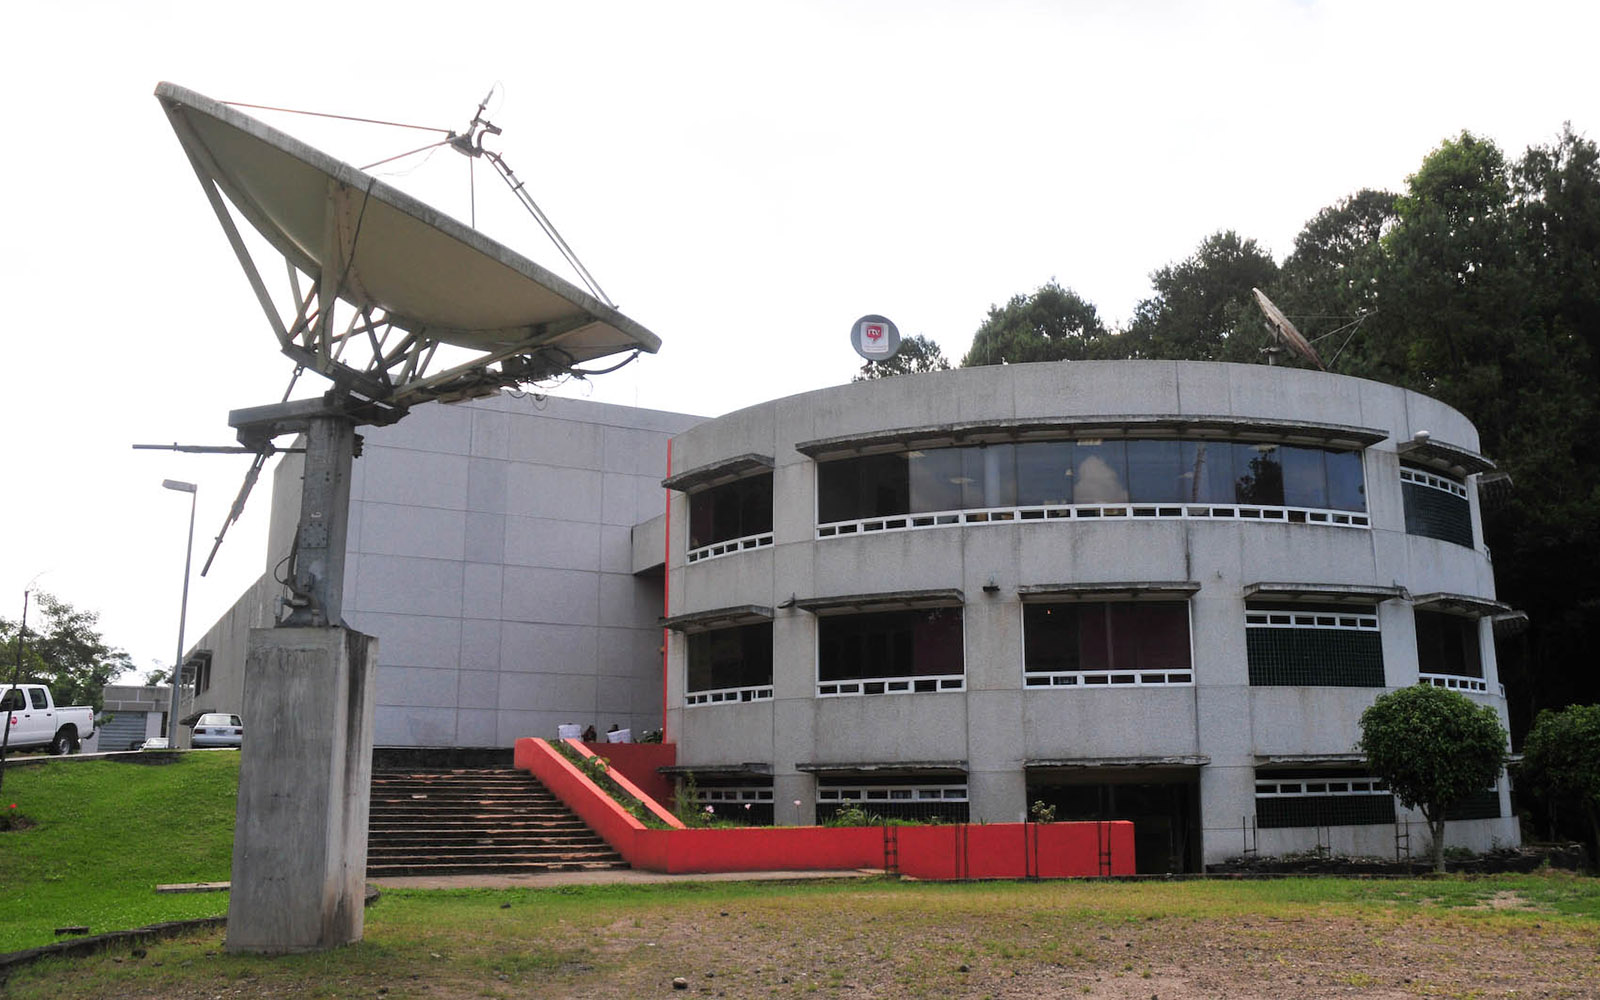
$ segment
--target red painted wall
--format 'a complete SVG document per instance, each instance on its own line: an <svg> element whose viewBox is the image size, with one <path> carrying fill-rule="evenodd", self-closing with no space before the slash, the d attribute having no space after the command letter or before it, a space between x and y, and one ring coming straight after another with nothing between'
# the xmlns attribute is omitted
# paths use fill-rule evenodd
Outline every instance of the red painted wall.
<svg viewBox="0 0 1600 1000"><path fill-rule="evenodd" d="M514 766L528 770L579 817L589 827L611 845L632 865L645 867L635 854L635 837L645 826L624 810L607 794L598 788L563 756L542 739L522 738L514 743Z"/></svg>
<svg viewBox="0 0 1600 1000"><path fill-rule="evenodd" d="M892 839L900 873L926 879L1061 877L1134 874L1134 829L1130 822L966 825L885 828L759 827L728 829L648 829L619 806L542 739L520 739L515 744L515 765L531 772L637 869L674 873L809 870L844 870L885 867L885 836Z"/></svg>
<svg viewBox="0 0 1600 1000"><path fill-rule="evenodd" d="M673 800L674 782L658 772L658 768L676 764L676 744L617 743L585 742L584 746L597 756L607 759L612 770L621 772L641 790L663 806L670 808Z"/></svg>

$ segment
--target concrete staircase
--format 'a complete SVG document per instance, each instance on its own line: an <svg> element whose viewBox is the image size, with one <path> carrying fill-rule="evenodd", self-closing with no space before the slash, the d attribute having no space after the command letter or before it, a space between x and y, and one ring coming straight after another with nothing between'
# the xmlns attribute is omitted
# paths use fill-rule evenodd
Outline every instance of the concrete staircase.
<svg viewBox="0 0 1600 1000"><path fill-rule="evenodd" d="M527 772L507 768L375 767L372 775L367 871L369 877L453 874L532 873L627 868L627 863Z"/></svg>

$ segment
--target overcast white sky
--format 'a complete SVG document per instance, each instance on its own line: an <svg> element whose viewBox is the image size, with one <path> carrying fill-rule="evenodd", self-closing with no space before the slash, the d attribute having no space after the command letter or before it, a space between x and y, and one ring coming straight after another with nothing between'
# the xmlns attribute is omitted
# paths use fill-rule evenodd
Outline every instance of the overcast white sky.
<svg viewBox="0 0 1600 1000"><path fill-rule="evenodd" d="M164 78L210 97L459 128L491 85L500 84L490 116L506 130L497 146L620 308L663 338L661 354L594 383L592 398L711 415L764 399L847 381L858 363L847 342L853 319L877 311L960 357L990 305L1056 277L1119 322L1149 293L1149 272L1188 255L1207 233L1233 227L1282 258L1311 214L1363 186L1398 188L1431 148L1464 128L1494 139L1509 156L1555 137L1565 119L1593 138L1600 124L1595 54L1600 5L1579 2L809 3L92 3L64 1L9 6L0 89L6 131L0 281L4 282L0 616L16 619L29 583L101 614L106 639L129 650L141 671L172 663L189 498L159 487L165 477L199 483L196 574L249 459L131 451L132 442L232 443L227 411L278 400L289 373L151 89ZM263 570L267 489L261 490L207 577L191 584L189 643ZM252 112L356 165L423 144L425 134ZM479 228L564 275L550 244L491 176L479 171ZM464 219L467 214L466 160L447 150L391 182Z"/></svg>

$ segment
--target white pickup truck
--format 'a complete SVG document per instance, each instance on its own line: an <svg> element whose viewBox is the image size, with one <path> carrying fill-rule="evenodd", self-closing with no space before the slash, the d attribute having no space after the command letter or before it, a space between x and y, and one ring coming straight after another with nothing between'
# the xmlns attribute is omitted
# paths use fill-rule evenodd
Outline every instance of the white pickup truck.
<svg viewBox="0 0 1600 1000"><path fill-rule="evenodd" d="M94 735L95 712L91 706L57 707L47 686L35 684L23 684L16 686L6 686L0 693L0 721L9 731L7 750L48 747L54 753L64 755L76 752L84 739Z"/></svg>

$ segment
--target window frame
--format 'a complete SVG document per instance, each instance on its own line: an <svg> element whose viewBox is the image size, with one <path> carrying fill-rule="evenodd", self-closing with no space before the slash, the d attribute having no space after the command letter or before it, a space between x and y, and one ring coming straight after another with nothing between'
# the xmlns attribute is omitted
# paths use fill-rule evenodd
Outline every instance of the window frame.
<svg viewBox="0 0 1600 1000"><path fill-rule="evenodd" d="M685 521L685 563L690 564L754 549L770 547L774 544L774 518L775 484L773 469L765 468L729 481L687 494L687 515ZM713 529L710 538L696 546L695 526L698 502L711 502L722 494L728 495L724 502L731 501L739 524L737 533L723 537ZM759 481L765 481L766 518L756 518L755 531L745 530L751 526L744 523L749 496L737 489ZM705 515L712 525L717 524L717 509L715 505Z"/></svg>
<svg viewBox="0 0 1600 1000"><path fill-rule="evenodd" d="M770 701L774 696L773 622L763 621L700 630L684 633L684 686L683 703L687 709L714 705ZM738 633L743 640L753 630L766 630L766 681L762 683L720 687L693 688L693 660L697 643L702 640L711 641L720 634ZM747 647L741 644L741 653Z"/></svg>
<svg viewBox="0 0 1600 1000"><path fill-rule="evenodd" d="M1036 599L1020 601L1019 617L1022 637L1021 665L1024 690L1036 689L1043 690L1098 690L1122 687L1193 687L1195 646L1192 601L1167 599L1160 600L1116 599L1109 596L1088 595L1082 600ZM1028 620L1030 608L1081 608L1088 607L1103 608L1107 618L1106 641L1107 667L1103 669L1079 667L1071 670L1029 670ZM1188 665L1184 667L1121 668L1114 661L1117 647L1113 607L1171 606L1181 605L1184 611L1184 630ZM1081 631L1078 640L1081 648Z"/></svg>
<svg viewBox="0 0 1600 1000"><path fill-rule="evenodd" d="M1364 447L1352 449L1271 441L1150 436L1080 437L924 448L815 459L814 523L816 539L892 531L999 522L1132 518L1220 519L1319 524L1371 529ZM1320 452L1321 507L1285 503L1282 460L1285 453L1302 457ZM1188 500L1164 499L1174 492L1163 486L1159 498L1131 494L1136 458L1141 482L1164 482L1157 467L1170 462L1153 457L1162 445L1177 447L1176 480L1193 479L1197 471L1183 472L1189 461L1207 468ZM949 482L937 491L944 503L920 500L917 483L931 474L913 466L942 467ZM1087 462L1104 466L1103 496L1086 502L1081 494ZM893 465L892 476L867 504L865 476ZM1235 475L1249 460L1264 463L1250 475ZM1066 481L1050 496L1054 467ZM984 469L984 482L974 483L971 470ZM1350 472L1360 472L1360 484L1351 489ZM1264 492L1249 496L1247 480ZM1060 449L1059 454L1045 455L1046 447ZM948 506L959 494L960 506ZM1227 488L1218 477L1226 472ZM853 493L853 503L840 499ZM1350 506L1330 506L1337 500ZM1130 456L1130 451L1153 453Z"/></svg>
<svg viewBox="0 0 1600 1000"><path fill-rule="evenodd" d="M855 611L818 614L815 621L814 666L815 696L819 698L853 697L904 694L956 693L966 691L965 605L939 605L919 608L888 610L863 609ZM831 623L849 619L882 618L897 615L923 614L928 612L953 613L960 641L954 644L959 660L960 673L913 673L875 676L823 678L823 660L827 646L823 632ZM912 656L916 656L914 632Z"/></svg>

